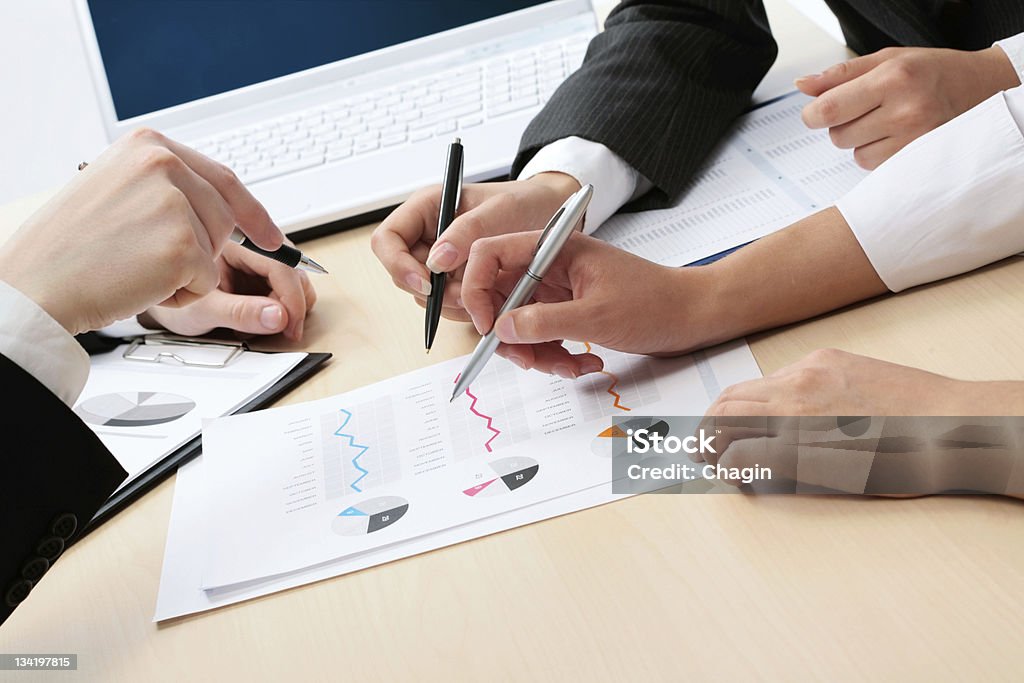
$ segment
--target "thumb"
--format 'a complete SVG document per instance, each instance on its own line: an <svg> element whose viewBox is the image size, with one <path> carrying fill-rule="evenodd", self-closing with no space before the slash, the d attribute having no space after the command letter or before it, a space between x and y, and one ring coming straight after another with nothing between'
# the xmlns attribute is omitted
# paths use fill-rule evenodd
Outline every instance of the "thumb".
<svg viewBox="0 0 1024 683"><path fill-rule="evenodd" d="M435 273L450 272L462 266L467 261L473 243L479 239L508 232L508 225L518 223L513 205L514 201L510 195L500 194L487 199L478 206L456 218L432 247L425 264L430 271Z"/></svg>
<svg viewBox="0 0 1024 683"><path fill-rule="evenodd" d="M281 302L268 297L233 294L217 290L194 304L195 311L191 315L201 318L203 325L211 328L224 327L240 332L265 335L278 333L286 328L288 321L288 314Z"/></svg>
<svg viewBox="0 0 1024 683"><path fill-rule="evenodd" d="M794 83L797 88L805 94L816 97L829 90L841 84L860 77L891 57L881 51L836 64L819 74L813 74L796 79Z"/></svg>
<svg viewBox="0 0 1024 683"><path fill-rule="evenodd" d="M508 344L532 344L560 340L572 340L579 341L596 338L594 321L598 318L590 313L589 306L577 300L552 303L535 303L515 309L499 317L494 327L495 333L501 342Z"/></svg>

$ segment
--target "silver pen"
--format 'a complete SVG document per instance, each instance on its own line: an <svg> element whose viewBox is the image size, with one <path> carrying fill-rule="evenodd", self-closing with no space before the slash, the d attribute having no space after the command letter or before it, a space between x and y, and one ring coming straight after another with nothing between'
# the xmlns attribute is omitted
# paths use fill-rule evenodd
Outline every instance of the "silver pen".
<svg viewBox="0 0 1024 683"><path fill-rule="evenodd" d="M569 197L552 217L539 238L534 256L525 273L519 281L496 316L495 321L502 315L527 303L583 217L593 194L593 185L586 185ZM459 377L452 395L452 401L463 393L484 368L500 343L493 328L481 339Z"/></svg>

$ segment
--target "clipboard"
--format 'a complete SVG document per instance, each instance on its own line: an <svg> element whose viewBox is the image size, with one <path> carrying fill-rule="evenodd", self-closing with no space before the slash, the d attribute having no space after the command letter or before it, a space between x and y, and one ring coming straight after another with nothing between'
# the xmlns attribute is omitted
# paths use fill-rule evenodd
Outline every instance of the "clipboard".
<svg viewBox="0 0 1024 683"><path fill-rule="evenodd" d="M205 340L164 334L129 340L130 344L123 354L124 359L145 362L159 362L169 357L184 366L214 368L225 367L242 352L251 350L245 342ZM192 439L151 465L118 490L104 503L75 540L82 538L111 518L170 476L182 465L198 456L202 452L201 434ZM275 383L231 413L234 414L247 413L266 407L315 374L332 357L332 353L307 353L306 357ZM162 345L189 346L223 353L223 359L197 361L179 357L160 349ZM118 339L118 345L127 341Z"/></svg>

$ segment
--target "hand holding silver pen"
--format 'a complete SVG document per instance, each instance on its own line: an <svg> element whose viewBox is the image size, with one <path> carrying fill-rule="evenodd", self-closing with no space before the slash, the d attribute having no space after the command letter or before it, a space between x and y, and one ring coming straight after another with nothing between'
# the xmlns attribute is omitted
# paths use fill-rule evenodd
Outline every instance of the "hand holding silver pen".
<svg viewBox="0 0 1024 683"><path fill-rule="evenodd" d="M593 194L593 186L586 185L567 199L552 217L539 238L535 254L525 273L512 291L496 317L528 303L534 292L584 216ZM458 379L451 400L455 399L467 389L484 368L500 343L493 329L482 337Z"/></svg>

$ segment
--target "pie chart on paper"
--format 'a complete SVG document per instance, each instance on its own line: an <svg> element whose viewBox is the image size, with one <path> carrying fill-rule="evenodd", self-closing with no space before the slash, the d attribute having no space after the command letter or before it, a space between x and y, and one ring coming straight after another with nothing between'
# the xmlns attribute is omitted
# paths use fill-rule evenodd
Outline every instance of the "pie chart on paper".
<svg viewBox="0 0 1024 683"><path fill-rule="evenodd" d="M362 501L343 510L335 516L332 522L332 530L337 534L345 536L353 536L370 534L388 527L402 518L408 510L409 506L408 501L398 496L383 496Z"/></svg>
<svg viewBox="0 0 1024 683"><path fill-rule="evenodd" d="M195 408L195 401L179 395L159 392L126 392L104 394L92 397L79 404L75 411L85 422L98 426L117 427L142 427L166 423L179 419Z"/></svg>
<svg viewBox="0 0 1024 683"><path fill-rule="evenodd" d="M499 459L488 464L490 471L487 475L477 475L483 481L463 491L466 496L473 497L483 497L497 495L514 491L530 482L539 471L539 464L533 459L520 456Z"/></svg>

